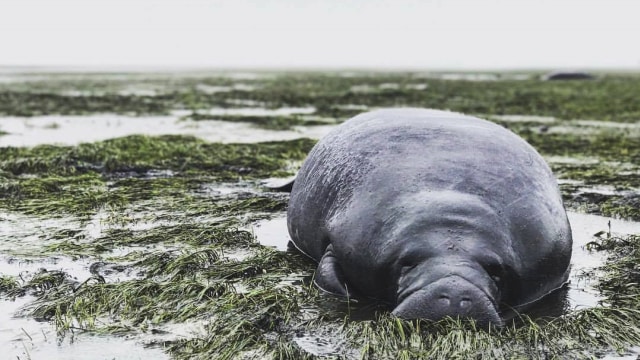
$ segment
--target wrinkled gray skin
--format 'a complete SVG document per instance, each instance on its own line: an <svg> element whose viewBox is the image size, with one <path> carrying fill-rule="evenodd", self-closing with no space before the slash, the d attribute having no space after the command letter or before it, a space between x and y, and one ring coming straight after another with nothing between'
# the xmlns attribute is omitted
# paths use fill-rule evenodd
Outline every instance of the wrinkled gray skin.
<svg viewBox="0 0 640 360"><path fill-rule="evenodd" d="M442 111L415 109L389 109L362 114L337 127L312 149L293 184L288 211L288 228L293 243L299 250L319 262L315 277L317 287L335 294L376 298L394 305L393 314L403 318L439 319L447 316L472 318L483 324L502 324L501 310L525 305L537 300L565 283L568 275L572 241L570 228L555 178L541 156L521 138L500 126L477 118Z"/></svg>

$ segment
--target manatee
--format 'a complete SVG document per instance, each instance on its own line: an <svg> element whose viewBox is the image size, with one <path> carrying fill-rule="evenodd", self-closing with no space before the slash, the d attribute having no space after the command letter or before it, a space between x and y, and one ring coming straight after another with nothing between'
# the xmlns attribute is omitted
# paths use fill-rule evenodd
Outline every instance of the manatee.
<svg viewBox="0 0 640 360"><path fill-rule="evenodd" d="M385 109L361 114L338 126L316 144L304 162L292 186L287 213L287 225L293 246L319 263L314 278L316 286L329 293L357 298L373 298L390 305L393 315L401 318L437 320L446 317L473 319L480 324L500 326L505 321L504 314L513 309L522 309L564 285L568 280L572 243L571 231L556 180L548 166L536 150L515 134L496 124L474 117L444 111L421 109Z"/></svg>

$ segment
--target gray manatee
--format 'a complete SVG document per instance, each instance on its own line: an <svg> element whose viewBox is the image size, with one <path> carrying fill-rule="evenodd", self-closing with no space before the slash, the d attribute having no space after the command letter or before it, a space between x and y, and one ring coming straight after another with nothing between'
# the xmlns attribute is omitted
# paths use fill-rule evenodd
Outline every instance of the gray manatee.
<svg viewBox="0 0 640 360"><path fill-rule="evenodd" d="M291 189L287 218L288 230L293 244L302 252L318 262L314 281L319 288L336 295L375 298L390 304L394 315L408 319L440 319L446 316L475 319L478 323L500 325L507 310L523 308L564 285L568 278L572 244L571 231L556 180L542 157L521 138L499 125L478 118L443 111L419 109L388 109L361 114L341 124L315 145L302 166Z"/></svg>

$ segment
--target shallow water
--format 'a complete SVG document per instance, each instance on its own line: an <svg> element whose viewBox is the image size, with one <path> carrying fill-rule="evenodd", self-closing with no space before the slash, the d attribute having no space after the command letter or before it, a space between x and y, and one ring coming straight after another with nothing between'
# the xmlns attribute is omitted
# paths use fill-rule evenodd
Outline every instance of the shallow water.
<svg viewBox="0 0 640 360"><path fill-rule="evenodd" d="M598 280L590 272L603 265L606 258L607 254L603 252L588 251L586 248L587 243L595 240L594 235L602 231L607 232L610 230L612 234L621 235L628 235L640 233L640 222L632 222L600 216L573 212L568 212L568 217L572 228L573 242L572 266L570 276L569 290L568 294L570 307L575 309L596 306L602 298L601 294L593 287L594 283Z"/></svg>
<svg viewBox="0 0 640 360"><path fill-rule="evenodd" d="M546 116L528 115L491 115L490 118L503 121L510 122L525 122L546 123L552 123L557 120L553 117Z"/></svg>
<svg viewBox="0 0 640 360"><path fill-rule="evenodd" d="M203 113L211 115L221 115L266 116L281 116L297 114L312 114L317 110L313 107L289 108L268 109L264 108L249 107L247 108L214 108L207 111L199 111L199 113Z"/></svg>
<svg viewBox="0 0 640 360"><path fill-rule="evenodd" d="M335 126L330 125L308 126L297 126L293 130L277 131L258 128L249 123L211 120L180 120L181 112L177 112L170 116L133 117L118 115L60 116L40 116L27 118L19 117L0 117L0 130L9 134L0 135L0 146L33 146L45 144L62 145L76 145L81 143L98 141L136 134L142 134L151 136L166 135L191 135L211 142L234 143L248 143L289 140L306 137L311 138L321 138ZM310 111L306 109L285 108L273 110L248 108L246 109L219 109L213 112L219 115L248 115L275 116L300 111Z"/></svg>
<svg viewBox="0 0 640 360"><path fill-rule="evenodd" d="M54 328L49 322L39 322L31 318L16 316L22 307L34 299L27 296L12 301L8 300L0 300L0 347L3 359L84 360L125 359L131 360L144 359L170 359L161 349L146 347L142 344L130 339L119 337L93 335L89 333L82 333L70 335L63 339L58 338Z"/></svg>
<svg viewBox="0 0 640 360"><path fill-rule="evenodd" d="M282 215L269 219L262 220L257 222L253 225L253 232L257 239L262 245L274 247L279 250L284 251L288 249L289 236L287 230L287 225L286 216Z"/></svg>

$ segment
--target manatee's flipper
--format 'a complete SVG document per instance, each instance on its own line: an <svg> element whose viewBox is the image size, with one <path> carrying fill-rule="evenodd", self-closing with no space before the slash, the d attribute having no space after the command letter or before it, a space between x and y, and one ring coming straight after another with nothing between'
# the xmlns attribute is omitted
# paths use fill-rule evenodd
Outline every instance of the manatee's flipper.
<svg viewBox="0 0 640 360"><path fill-rule="evenodd" d="M332 294L347 297L352 296L347 287L345 279L340 266L336 258L333 253L332 245L329 245L319 263L315 275L314 283L321 289Z"/></svg>
<svg viewBox="0 0 640 360"><path fill-rule="evenodd" d="M293 179L289 180L284 183L281 181L267 181L263 184L268 191L281 192L291 192L293 185L295 181L295 176Z"/></svg>

